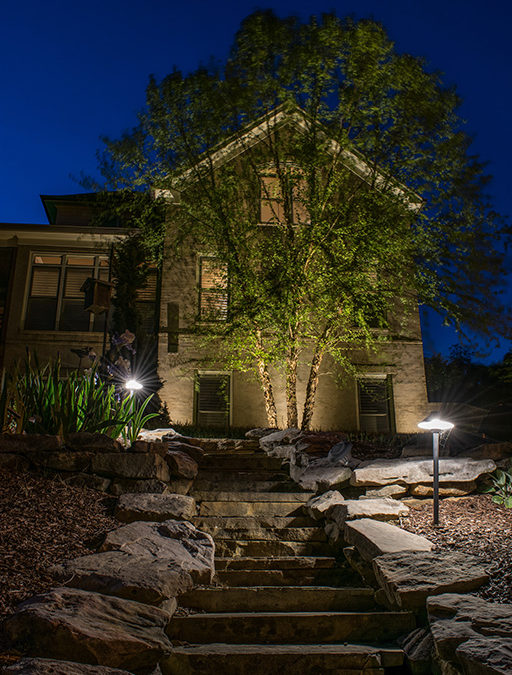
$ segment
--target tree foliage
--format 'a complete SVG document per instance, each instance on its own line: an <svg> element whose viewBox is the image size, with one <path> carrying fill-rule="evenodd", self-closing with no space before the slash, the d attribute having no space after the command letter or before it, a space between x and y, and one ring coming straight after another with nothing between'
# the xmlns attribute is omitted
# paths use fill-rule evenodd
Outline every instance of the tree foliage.
<svg viewBox="0 0 512 675"><path fill-rule="evenodd" d="M159 187L174 196L169 211L168 246L210 251L229 271L229 321L198 325L196 329L230 338L216 342L231 366L256 372L264 391L269 424L277 421L270 366L285 365L288 425L297 425L296 377L299 359L306 359L311 367L301 425L310 427L320 364L327 353L349 371L353 349L370 350L392 335L407 334L407 319L417 301L432 306L458 329L466 327L488 335L508 333L509 325L496 293L503 262L499 246L502 227L485 194L486 178L481 162L470 154L470 142L457 111L460 101L454 89L444 85L441 74L429 71L421 59L399 53L379 23L341 19L330 13L302 24L296 17L280 19L271 11L256 12L243 21L225 64L212 63L186 75L176 70L159 82L151 78L137 126L117 140L107 140L100 163L108 188L140 194ZM270 213L271 226L261 227L261 198ZM147 212L142 225L156 239Z"/></svg>

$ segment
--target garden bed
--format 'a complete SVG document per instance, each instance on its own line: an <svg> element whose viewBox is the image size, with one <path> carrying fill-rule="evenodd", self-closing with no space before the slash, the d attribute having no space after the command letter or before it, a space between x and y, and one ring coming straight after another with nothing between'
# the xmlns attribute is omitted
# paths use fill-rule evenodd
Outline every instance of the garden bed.
<svg viewBox="0 0 512 675"><path fill-rule="evenodd" d="M402 519L401 526L408 531L425 536L436 545L437 550L454 550L478 557L490 576L490 582L479 591L478 595L490 601L512 603L512 511L494 503L490 495L481 494L464 497L442 499L440 503L440 525L434 526L432 522L432 500L426 500L424 504L411 509L409 516Z"/></svg>

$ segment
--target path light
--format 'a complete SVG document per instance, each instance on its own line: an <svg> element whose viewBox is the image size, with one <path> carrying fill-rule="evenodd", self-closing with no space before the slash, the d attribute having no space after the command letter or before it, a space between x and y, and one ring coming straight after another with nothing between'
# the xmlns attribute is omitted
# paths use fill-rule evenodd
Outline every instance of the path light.
<svg viewBox="0 0 512 675"><path fill-rule="evenodd" d="M142 389L143 385L135 379L131 379L125 382L125 388L129 390L131 396L133 395L134 391L138 391Z"/></svg>
<svg viewBox="0 0 512 675"><path fill-rule="evenodd" d="M454 423L441 419L439 412L432 412L425 419L418 423L418 427L425 430L431 431L433 435L433 521L434 525L439 525L439 437L440 433L450 430L454 427Z"/></svg>

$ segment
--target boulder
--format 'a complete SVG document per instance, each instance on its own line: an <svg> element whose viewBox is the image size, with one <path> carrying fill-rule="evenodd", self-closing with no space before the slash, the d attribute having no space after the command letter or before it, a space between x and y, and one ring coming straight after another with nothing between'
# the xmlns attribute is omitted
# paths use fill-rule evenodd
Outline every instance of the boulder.
<svg viewBox="0 0 512 675"><path fill-rule="evenodd" d="M341 432L315 432L302 435L301 436L296 445L298 450L305 452L308 454L322 454L327 455L334 447L345 443L347 437L345 433Z"/></svg>
<svg viewBox="0 0 512 675"><path fill-rule="evenodd" d="M507 441L508 442L488 443L480 445L464 452L465 456L476 460L483 459L490 459L496 462L512 457L512 443Z"/></svg>
<svg viewBox="0 0 512 675"><path fill-rule="evenodd" d="M347 543L356 546L364 560L371 560L376 557L388 553L395 553L401 551L430 551L434 547L433 543L421 536L410 533L394 525L367 518L345 522L344 537Z"/></svg>
<svg viewBox="0 0 512 675"><path fill-rule="evenodd" d="M98 433L79 432L69 434L65 437L64 442L67 449L74 451L87 451L95 453L117 453L125 451L122 444L117 440L110 437L104 434Z"/></svg>
<svg viewBox="0 0 512 675"><path fill-rule="evenodd" d="M512 672L512 639L497 637L491 638L483 637L481 638L474 638L460 644L455 653L458 660L461 664L464 672L473 675L488 675L495 674L510 675Z"/></svg>
<svg viewBox="0 0 512 675"><path fill-rule="evenodd" d="M79 451L73 452L64 450L60 452L42 452L32 453L31 460L38 466L47 469L69 472L87 472L91 464L93 454L89 452L83 452Z"/></svg>
<svg viewBox="0 0 512 675"><path fill-rule="evenodd" d="M160 429L148 430L143 429L139 434L139 439L146 441L163 441L172 439L176 437L180 438L181 435L171 428L158 428Z"/></svg>
<svg viewBox="0 0 512 675"><path fill-rule="evenodd" d="M50 571L60 583L87 591L110 595L151 605L155 605L192 589L193 585L191 576L177 565L166 559L152 558L119 551L108 551L95 554L83 556L52 566Z"/></svg>
<svg viewBox="0 0 512 675"><path fill-rule="evenodd" d="M193 485L194 480L183 479L171 479L168 484L169 492L173 494L187 495Z"/></svg>
<svg viewBox="0 0 512 675"><path fill-rule="evenodd" d="M409 512L409 508L397 500L387 498L367 499L358 500L346 500L339 504L334 506L329 517L343 530L346 521L363 518L370 518L382 521L396 520L403 516L407 516Z"/></svg>
<svg viewBox="0 0 512 675"><path fill-rule="evenodd" d="M374 488L366 489L365 494L360 496L360 499L367 499L382 498L386 497L389 498L398 499L406 495L408 491L408 487L400 485L387 485L380 488Z"/></svg>
<svg viewBox="0 0 512 675"><path fill-rule="evenodd" d="M304 468L292 463L290 467L290 477L304 489L319 492L324 492L335 486L347 485L352 475L352 470L344 466L334 466L326 459L312 461Z"/></svg>
<svg viewBox="0 0 512 675"><path fill-rule="evenodd" d="M403 485L430 484L433 480L433 463L431 458L423 457L424 458L388 459L372 461L355 469L350 483L355 486L382 486L395 483ZM496 465L492 460L477 460L458 457L456 458L440 458L439 463L439 479L441 484L465 483L474 481L483 474L494 472Z"/></svg>
<svg viewBox="0 0 512 675"><path fill-rule="evenodd" d="M442 660L460 665L457 652L458 647L469 640L482 640L489 641L488 648L491 653L495 647L495 638L502 643L506 640L509 645L512 638L512 604L493 603L476 596L448 593L441 595L429 597L427 601L428 617L437 655ZM480 655L486 648L482 644L479 648ZM481 672L469 670L468 672Z"/></svg>
<svg viewBox="0 0 512 675"><path fill-rule="evenodd" d="M129 675L128 671L102 666L96 666L67 661L59 661L51 659L39 658L24 658L9 666L4 666L1 672L7 675L14 674L25 675Z"/></svg>
<svg viewBox="0 0 512 675"><path fill-rule="evenodd" d="M155 479L136 480L138 479L113 479L110 489L111 494L118 496L128 493L135 493L140 494L144 493L161 494L167 494L170 492L176 492L176 490L170 487L169 483Z"/></svg>
<svg viewBox="0 0 512 675"><path fill-rule="evenodd" d="M217 451L219 439L205 438L182 437L174 440L179 440L182 442L201 448L203 451L208 453Z"/></svg>
<svg viewBox="0 0 512 675"><path fill-rule="evenodd" d="M134 522L108 533L101 549L102 551L115 550L123 551L138 556L143 556L155 557L160 560L166 560L168 565L173 567L178 566L183 570L189 573L195 584L207 584L211 582L214 572L214 542L210 535L200 531L188 522L168 520L161 523Z"/></svg>
<svg viewBox="0 0 512 675"><path fill-rule="evenodd" d="M166 613L154 607L123 599L69 588L58 588L32 598L19 605L15 613L4 622L5 632L16 647L20 647L30 656L37 656L95 664L128 670L130 672L153 667L173 648L165 633L168 617Z"/></svg>
<svg viewBox="0 0 512 675"><path fill-rule="evenodd" d="M103 492L107 492L111 484L111 479L93 474L81 473L71 474L63 477L63 481L67 484L72 486L91 489Z"/></svg>
<svg viewBox="0 0 512 675"><path fill-rule="evenodd" d="M57 452L61 450L63 446L62 439L57 436L38 434L18 434L2 433L0 436L0 453L9 453L25 455L34 452Z"/></svg>
<svg viewBox="0 0 512 675"><path fill-rule="evenodd" d="M267 456L273 457L277 457L291 462L297 452L296 447L293 445L286 444L288 445L278 445L274 446L266 452Z"/></svg>
<svg viewBox="0 0 512 675"><path fill-rule="evenodd" d="M110 477L134 479L155 479L163 481L168 481L170 477L168 467L166 462L162 457L157 454L144 454L123 452L121 453L104 453L96 455L92 458L91 468L93 473Z"/></svg>
<svg viewBox="0 0 512 675"><path fill-rule="evenodd" d="M334 507L344 501L344 497L338 491L332 490L310 499L305 506L307 513L316 520L328 517Z"/></svg>
<svg viewBox="0 0 512 675"><path fill-rule="evenodd" d="M180 520L194 517L196 514L196 503L193 497L178 494L126 493L120 497L116 507L115 515L117 519L124 523L128 523L136 521L156 521L160 522L170 519Z"/></svg>
<svg viewBox="0 0 512 675"><path fill-rule="evenodd" d="M449 592L461 593L470 592L478 588L488 581L488 576L478 559L459 552L402 551L379 556L373 559L373 566L376 578L388 597L389 601L404 609L424 609L427 596L438 595Z"/></svg>
<svg viewBox="0 0 512 675"><path fill-rule="evenodd" d="M476 491L477 487L476 481L470 481L463 483L445 483L439 486L439 493L440 497L457 497L466 495ZM411 486L410 490L410 494L415 497L433 497L433 488L432 484L429 485L419 484Z"/></svg>
<svg viewBox="0 0 512 675"><path fill-rule="evenodd" d="M432 660L434 648L432 636L429 629L421 627L416 629L400 640L399 643L404 652L405 660L408 670L413 675L429 675L433 672L432 667Z"/></svg>
<svg viewBox="0 0 512 675"><path fill-rule="evenodd" d="M343 548L343 553L345 558L350 566L363 580L367 584L373 588L378 588L373 569L370 563L362 557L357 548L353 546L348 546Z"/></svg>
<svg viewBox="0 0 512 675"><path fill-rule="evenodd" d="M164 457L167 452L167 443L163 442L160 440L135 440L127 450L129 452L157 454Z"/></svg>
<svg viewBox="0 0 512 675"><path fill-rule="evenodd" d="M28 471L30 467L30 463L28 459L22 455L18 454L10 453L4 453L0 452L0 469L11 470L20 472L24 472Z"/></svg>
<svg viewBox="0 0 512 675"><path fill-rule="evenodd" d="M198 470L198 463L183 451L169 450L165 457L170 475L183 479L193 480L197 476Z"/></svg>
<svg viewBox="0 0 512 675"><path fill-rule="evenodd" d="M283 430L275 431L267 435L260 437L259 442L262 449L266 452L277 445L282 445L291 444L301 435L301 431L296 428L288 428Z"/></svg>
<svg viewBox="0 0 512 675"><path fill-rule="evenodd" d="M178 451L182 452L189 456L193 460L199 464L204 456L205 452L201 447L197 446L191 444L178 441L170 441L167 445L167 450Z"/></svg>
<svg viewBox="0 0 512 675"><path fill-rule="evenodd" d="M259 441L260 438L267 436L279 430L275 428L266 428L255 428L250 430L245 433L245 437L249 439L255 439Z"/></svg>

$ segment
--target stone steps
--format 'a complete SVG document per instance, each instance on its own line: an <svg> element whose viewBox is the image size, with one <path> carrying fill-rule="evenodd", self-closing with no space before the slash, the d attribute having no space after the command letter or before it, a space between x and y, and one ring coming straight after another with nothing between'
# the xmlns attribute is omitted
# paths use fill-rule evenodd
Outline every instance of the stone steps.
<svg viewBox="0 0 512 675"><path fill-rule="evenodd" d="M200 529L212 535L216 541L234 540L239 541L275 541L298 542L327 542L328 540L324 531L317 527L297 527L275 528L262 528L255 525L249 528L224 528L216 526L212 527L204 526Z"/></svg>
<svg viewBox="0 0 512 675"><path fill-rule="evenodd" d="M321 557L320 556L310 557L305 556L299 557L282 557L278 558L258 557L240 557L236 558L219 556L215 558L215 567L216 571L239 570L308 570L331 569L335 568L337 564L335 558L331 556Z"/></svg>
<svg viewBox="0 0 512 675"><path fill-rule="evenodd" d="M354 579L354 575L349 571L334 568L332 569L304 570L300 569L282 570L277 569L257 570L245 570L237 569L220 571L216 572L216 580L228 587L241 587L262 585L269 586L311 586L315 585L324 586L342 586L352 582L360 584L360 579Z"/></svg>
<svg viewBox="0 0 512 675"><path fill-rule="evenodd" d="M216 502L246 502L250 503L259 502L270 502L272 503L281 502L306 503L316 494L312 492L289 492L284 493L274 492L261 492L255 493L251 492L230 490L231 491L217 491L213 492ZM196 490L191 493L198 502L207 502L212 501L212 491L198 491Z"/></svg>
<svg viewBox="0 0 512 675"><path fill-rule="evenodd" d="M292 482L286 474L279 474L271 480L254 480L246 478L239 480L234 472L231 477L226 478L226 474L219 474L215 480L208 478L208 474L202 474L200 471L197 478L194 482L193 489L190 493L192 496L198 492L219 492L240 491L244 490L249 491L253 494L273 492L278 493L285 493L296 492L298 488L296 484Z"/></svg>
<svg viewBox="0 0 512 675"><path fill-rule="evenodd" d="M297 491L297 485L292 483L288 474L284 471L270 470L256 470L252 471L241 469L230 469L226 468L222 470L211 468L204 468L200 466L196 481L194 483L194 490L215 490L214 484L219 482L230 485L234 483L242 487L236 489L243 490L248 482L255 483L262 481L274 483L285 483L288 485L293 485L293 490ZM245 487L247 491L253 488Z"/></svg>
<svg viewBox="0 0 512 675"><path fill-rule="evenodd" d="M219 588L198 588L180 596L180 605L187 608L209 612L221 613L228 612L300 612L306 607L311 611L362 611L375 609L374 596L373 590L368 588L354 588L309 586L251 586L249 587Z"/></svg>
<svg viewBox="0 0 512 675"><path fill-rule="evenodd" d="M327 555L331 552L331 548L327 543L317 542L272 541L264 540L235 540L231 539L223 540L216 540L216 552L221 556L253 556L257 557L268 556L288 556L299 555L311 556L318 555L323 556Z"/></svg>
<svg viewBox="0 0 512 675"><path fill-rule="evenodd" d="M282 464L282 458L270 457L264 454L247 454L242 455L232 454L214 454L216 455L207 454L202 458L201 465L202 470L209 468L217 470L242 470L246 471L251 470L281 470Z"/></svg>
<svg viewBox="0 0 512 675"><path fill-rule="evenodd" d="M412 631L416 626L414 614L407 612L264 612L208 613L193 614L186 616L174 616L168 627L167 632L171 640L183 641L198 644L205 644L213 642L223 642L231 644L244 644L252 642L267 644L331 644L339 642L388 642Z"/></svg>
<svg viewBox="0 0 512 675"><path fill-rule="evenodd" d="M403 655L401 650L390 647L376 648L364 645L326 645L322 644L296 645L240 644L213 644L203 645L175 646L172 653L166 660L166 671L178 675L195 675L199 673L224 673L228 675L271 675L275 673L302 675L321 675L329 673L340 675L383 675L386 668L396 668L402 665Z"/></svg>
<svg viewBox="0 0 512 675"><path fill-rule="evenodd" d="M225 530L251 529L256 527L269 529L291 527L317 527L319 523L309 516L302 515L298 516L239 516L226 517L224 516L195 516L190 519L199 529L211 528L221 528Z"/></svg>
<svg viewBox="0 0 512 675"><path fill-rule="evenodd" d="M303 506L303 502L293 501L218 501L203 501L198 505L199 509L199 516L226 516L230 517L243 516L296 516L304 515Z"/></svg>

